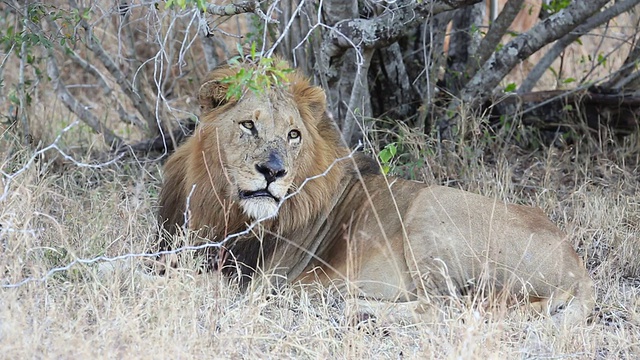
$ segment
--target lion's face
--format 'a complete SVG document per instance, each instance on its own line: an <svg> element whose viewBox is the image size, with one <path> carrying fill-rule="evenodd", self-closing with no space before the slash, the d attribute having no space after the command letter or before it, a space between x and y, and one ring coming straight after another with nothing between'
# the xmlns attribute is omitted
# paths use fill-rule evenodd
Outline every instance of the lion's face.
<svg viewBox="0 0 640 360"><path fill-rule="evenodd" d="M201 184L209 179L215 193L209 194L218 201L235 203L251 219L263 219L279 216L281 225L285 217L291 226L301 226L304 222L300 219L307 219L317 212L321 199L331 197L330 190L342 177L338 166L320 181L309 182L297 195L282 203L286 196L296 190L307 178L321 174L329 169L335 160L343 154L344 150L341 146L331 145L341 141L340 134L326 111L326 99L323 89L310 85L308 81L296 73L291 73L285 83L261 90L258 94L247 90L240 99L226 99L228 86L221 80L237 74L238 68L227 66L214 70L200 88L198 96L202 111L200 131L203 136L193 144L196 156L207 158L201 165L192 165L192 169L203 176L198 180L192 180ZM219 197L226 196L226 200Z"/></svg>
<svg viewBox="0 0 640 360"><path fill-rule="evenodd" d="M238 203L243 211L252 219L262 219L276 216L279 204L292 188L296 173L296 161L300 155L308 133L295 102L284 93L270 91L259 96L248 91L234 106L216 116L216 120L208 125L215 126L218 138L219 149L228 177L229 186L227 195Z"/></svg>

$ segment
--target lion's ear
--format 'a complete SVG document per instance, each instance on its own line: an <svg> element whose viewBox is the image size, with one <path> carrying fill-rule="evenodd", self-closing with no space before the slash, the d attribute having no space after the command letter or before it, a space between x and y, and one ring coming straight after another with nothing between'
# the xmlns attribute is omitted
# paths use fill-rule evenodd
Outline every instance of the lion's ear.
<svg viewBox="0 0 640 360"><path fill-rule="evenodd" d="M300 86L294 86L293 92L295 100L298 104L304 106L309 110L310 114L313 118L319 119L326 110L326 96L324 90L317 86L311 86L307 83Z"/></svg>
<svg viewBox="0 0 640 360"><path fill-rule="evenodd" d="M199 89L198 98L201 109L203 113L223 105L227 102L227 92L228 88L227 84L225 84L217 80L211 80L204 83Z"/></svg>

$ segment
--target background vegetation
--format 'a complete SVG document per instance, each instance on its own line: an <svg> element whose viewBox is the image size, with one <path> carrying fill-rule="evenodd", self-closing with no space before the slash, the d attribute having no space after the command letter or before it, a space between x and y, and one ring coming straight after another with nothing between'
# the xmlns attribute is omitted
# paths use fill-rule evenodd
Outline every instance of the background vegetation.
<svg viewBox="0 0 640 360"><path fill-rule="evenodd" d="M479 1L266 1L262 2L144 1L5 1L0 4L0 286L0 345L6 357L225 357L306 357L511 358L518 357L635 358L639 352L640 210L637 63L639 55L637 1L500 1L498 9ZM161 163L197 120L196 90L207 71L234 54L238 45L254 45L264 56L279 55L305 72L328 91L330 109L350 143L364 137L366 151L377 157L387 173L460 188L513 202L541 207L569 234L595 281L598 305L587 324L560 332L544 319L532 319L517 309L487 308L474 299L449 299L438 322L410 325L389 321L380 313L375 327L363 330L352 324L341 299L322 289L243 295L213 274L197 274L188 263L169 277L152 277L139 270L155 231L154 206L161 181ZM124 260L104 261L99 256L123 256Z"/></svg>

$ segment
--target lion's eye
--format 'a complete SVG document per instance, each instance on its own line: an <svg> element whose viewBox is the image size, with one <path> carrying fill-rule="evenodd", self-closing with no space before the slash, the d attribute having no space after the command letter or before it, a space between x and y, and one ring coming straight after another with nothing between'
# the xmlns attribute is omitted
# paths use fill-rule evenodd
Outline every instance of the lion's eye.
<svg viewBox="0 0 640 360"><path fill-rule="evenodd" d="M288 135L289 139L292 140L298 140L301 136L301 134L299 130L291 130Z"/></svg>
<svg viewBox="0 0 640 360"><path fill-rule="evenodd" d="M243 121L239 123L242 127L248 130L254 130L255 126L254 122L250 120L246 120L248 121Z"/></svg>
<svg viewBox="0 0 640 360"><path fill-rule="evenodd" d="M247 120L239 122L240 127L245 133L250 134L255 137L259 136L258 135L257 129L254 122L251 120Z"/></svg>

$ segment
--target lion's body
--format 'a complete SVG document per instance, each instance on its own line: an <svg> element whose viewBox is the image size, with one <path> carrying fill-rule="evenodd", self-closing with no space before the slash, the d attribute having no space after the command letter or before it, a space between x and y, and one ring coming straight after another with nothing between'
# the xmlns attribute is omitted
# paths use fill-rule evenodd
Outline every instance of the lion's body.
<svg viewBox="0 0 640 360"><path fill-rule="evenodd" d="M203 110L202 123L196 133L170 158L165 167L165 181L160 198L159 220L171 235L183 226L188 202L188 228L199 231L199 238L214 242L245 229L257 219L266 218L245 235L224 241L225 255L221 258L222 270L231 276L238 273L250 279L257 269L293 283L319 282L366 298L390 301L423 301L434 295L455 295L481 290L489 294L526 295L540 309L553 311L564 305L567 320L574 322L585 318L593 306L592 280L566 237L539 209L513 205L464 191L382 176L364 155L349 155L332 120L326 116L324 94L294 73L290 75L290 85L283 90L267 89L262 97L248 92L242 100L225 102L219 95L225 90L219 80L233 71L227 67L215 70L201 89L200 100ZM172 246L164 239L160 245L163 249Z"/></svg>

